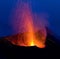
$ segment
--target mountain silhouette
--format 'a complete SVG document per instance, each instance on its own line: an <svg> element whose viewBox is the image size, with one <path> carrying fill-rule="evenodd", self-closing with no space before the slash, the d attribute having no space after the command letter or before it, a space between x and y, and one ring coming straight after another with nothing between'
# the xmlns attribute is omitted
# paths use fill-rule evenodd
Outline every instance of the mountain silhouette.
<svg viewBox="0 0 60 59"><path fill-rule="evenodd" d="M60 41L57 41L57 38L53 35L52 31L47 28L46 31L47 29L47 34L46 43L46 47L44 48L39 48L35 46L28 47L18 46L11 43L10 41L6 40L8 38L4 37L1 37L0 40L0 54L6 58L7 59L16 59L20 58L18 59L22 58L23 59L24 55L26 57L24 58L32 57L30 58L34 57L38 57L37 56L40 58L44 58L45 57L46 58L48 56L52 57L53 55L54 57L57 56L60 51L59 47L60 49ZM12 38L10 37L17 39L17 36L19 35L23 35L19 33L20 34L18 34L10 36L6 36L8 37ZM39 31L38 30L38 32L39 32Z"/></svg>

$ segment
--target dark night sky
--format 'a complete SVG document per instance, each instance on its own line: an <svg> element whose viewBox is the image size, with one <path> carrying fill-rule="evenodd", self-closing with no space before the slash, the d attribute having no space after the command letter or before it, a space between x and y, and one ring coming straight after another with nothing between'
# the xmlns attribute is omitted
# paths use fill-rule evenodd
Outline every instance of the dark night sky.
<svg viewBox="0 0 60 59"><path fill-rule="evenodd" d="M32 4L32 8L33 12L39 13L42 12L48 13L49 19L48 17L49 24L50 22L49 28L55 33L57 34L54 34L60 36L60 0L29 0L28 2L32 1L31 4ZM3 36L12 35L13 33L12 28L9 23L10 19L9 16L12 10L12 8L14 8L16 4L17 0L0 0L0 37Z"/></svg>

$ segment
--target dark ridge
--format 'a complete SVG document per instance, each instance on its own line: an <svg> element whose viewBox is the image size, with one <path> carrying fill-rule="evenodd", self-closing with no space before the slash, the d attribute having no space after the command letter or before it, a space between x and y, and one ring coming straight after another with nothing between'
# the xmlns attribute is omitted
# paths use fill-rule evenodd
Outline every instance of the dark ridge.
<svg viewBox="0 0 60 59"><path fill-rule="evenodd" d="M47 31L46 45L46 47L44 48L39 48L35 46L30 47L26 47L14 45L9 41L5 39L7 38L4 37L0 38L0 54L4 57L6 58L4 59L19 59L23 58L21 59L25 58L29 58L27 59L31 58L32 59L34 56L34 58L37 57L37 59L43 58L47 58L49 59L50 58L51 59L53 58L51 57L57 57L58 54L58 57L60 57L59 55L60 53L60 46L58 42L59 41L55 41L58 40L53 36L55 35L52 35L50 31ZM19 35L21 34L16 34L18 35L13 35L13 38ZM50 57L48 58L48 55ZM9 37L11 37L10 35ZM1 58L0 57L0 59L1 59ZM57 58L57 59L58 59L59 58Z"/></svg>
<svg viewBox="0 0 60 59"><path fill-rule="evenodd" d="M60 47L60 40L58 39L56 38L58 37L55 37L53 32L50 30L48 29L50 28L45 29L47 30L47 36L46 40L47 38L46 43L48 47L55 47L57 47L55 48Z"/></svg>

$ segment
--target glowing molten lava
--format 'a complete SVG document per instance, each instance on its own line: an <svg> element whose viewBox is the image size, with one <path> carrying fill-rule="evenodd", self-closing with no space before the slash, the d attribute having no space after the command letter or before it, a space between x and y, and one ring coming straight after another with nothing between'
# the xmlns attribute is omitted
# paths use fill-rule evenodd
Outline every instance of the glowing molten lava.
<svg viewBox="0 0 60 59"><path fill-rule="evenodd" d="M38 26L36 26L34 25L33 16L32 12L30 12L31 10L29 9L28 4L25 3L22 3L20 6L20 7L17 8L17 10L16 10L14 15L16 16L14 17L14 24L13 27L14 29L17 29L17 31L19 31L20 33L22 32L23 34L21 34L17 36L17 39L16 38L15 39L13 38L13 39L12 38L10 39L11 42L13 43L14 45L18 45L18 46L25 46L25 47L28 47L28 46L36 46L40 48L44 48L45 47L45 40L46 40L46 30L45 30L45 27L42 28L42 26L40 27L40 29L38 29ZM38 30L35 29L38 29ZM14 27L14 26L16 26ZM21 7L22 6L22 7ZM18 16L17 15L18 15ZM17 23L18 22L18 23ZM17 25L18 24L18 25ZM42 28L42 29L41 28ZM39 30L39 31L38 30ZM12 39L12 40L11 39Z"/></svg>
<svg viewBox="0 0 60 59"><path fill-rule="evenodd" d="M34 42L32 41L30 45L30 46L34 46Z"/></svg>

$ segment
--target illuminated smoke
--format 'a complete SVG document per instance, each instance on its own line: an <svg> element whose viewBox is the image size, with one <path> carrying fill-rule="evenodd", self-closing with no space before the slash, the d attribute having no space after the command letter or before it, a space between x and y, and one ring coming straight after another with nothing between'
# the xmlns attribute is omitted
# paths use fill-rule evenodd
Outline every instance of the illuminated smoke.
<svg viewBox="0 0 60 59"><path fill-rule="evenodd" d="M13 30L15 31L13 32L20 33L24 33L20 35L18 35L18 36L16 40L17 40L15 43L15 40L10 40L13 44L20 46L27 46L25 47L32 46L36 46L40 48L44 48L45 46L46 37L47 35L45 27L48 22L47 22L43 16L40 17L40 15L34 14L31 9L31 7L28 3L24 2L19 2L21 3L17 3L17 5L15 9L13 9L12 18L12 22L11 22ZM22 39L21 37L22 35ZM45 21L44 22L44 20L45 20ZM18 44L16 44L16 43L17 43Z"/></svg>

